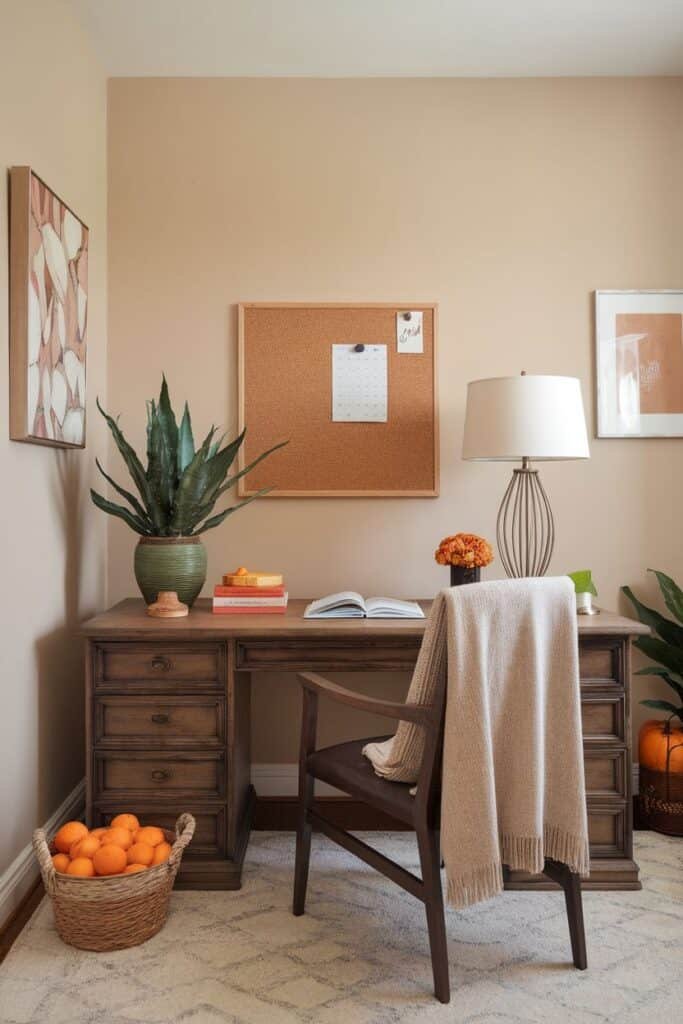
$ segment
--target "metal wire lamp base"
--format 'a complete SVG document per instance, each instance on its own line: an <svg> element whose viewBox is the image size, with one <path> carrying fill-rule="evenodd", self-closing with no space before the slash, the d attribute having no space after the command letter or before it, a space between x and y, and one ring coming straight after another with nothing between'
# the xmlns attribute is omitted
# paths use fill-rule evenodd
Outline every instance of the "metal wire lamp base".
<svg viewBox="0 0 683 1024"><path fill-rule="evenodd" d="M538 471L530 468L529 458L523 458L522 467L514 470L512 478L501 503L497 521L497 540L500 559L508 576L517 578L544 575L548 568L554 547L554 522L549 500L539 478Z"/></svg>

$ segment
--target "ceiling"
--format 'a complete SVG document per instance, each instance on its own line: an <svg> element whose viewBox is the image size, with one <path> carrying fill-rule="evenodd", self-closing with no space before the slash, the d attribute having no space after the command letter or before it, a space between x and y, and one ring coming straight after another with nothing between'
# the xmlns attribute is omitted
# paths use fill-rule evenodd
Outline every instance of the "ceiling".
<svg viewBox="0 0 683 1024"><path fill-rule="evenodd" d="M70 0L91 37L110 76L297 76L346 77L387 76L525 76L656 75L683 74L683 0Z"/></svg>

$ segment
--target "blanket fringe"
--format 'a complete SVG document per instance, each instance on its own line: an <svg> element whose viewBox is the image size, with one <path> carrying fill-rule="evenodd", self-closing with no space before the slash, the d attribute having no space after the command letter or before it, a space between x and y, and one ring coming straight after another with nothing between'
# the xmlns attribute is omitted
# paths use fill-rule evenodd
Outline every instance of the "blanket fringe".
<svg viewBox="0 0 683 1024"><path fill-rule="evenodd" d="M576 834L570 833L556 826L544 825L544 857L566 864L573 871L577 873L582 877L587 877L590 872L590 856L588 839L585 834Z"/></svg>
<svg viewBox="0 0 683 1024"><path fill-rule="evenodd" d="M447 869L447 896L449 904L457 909L462 909L483 900L489 899L503 892L503 863L511 869L536 874L542 873L546 857L564 864L584 878L588 876L590 868L589 848L587 838L583 835L571 834L556 826L545 825L542 837L522 837L505 834L500 837L501 860L487 865L457 877L452 877Z"/></svg>
<svg viewBox="0 0 683 1024"><path fill-rule="evenodd" d="M498 863L492 863L454 879L447 874L447 898L450 905L457 909L463 909L475 903L492 898L503 891L503 878L502 865Z"/></svg>

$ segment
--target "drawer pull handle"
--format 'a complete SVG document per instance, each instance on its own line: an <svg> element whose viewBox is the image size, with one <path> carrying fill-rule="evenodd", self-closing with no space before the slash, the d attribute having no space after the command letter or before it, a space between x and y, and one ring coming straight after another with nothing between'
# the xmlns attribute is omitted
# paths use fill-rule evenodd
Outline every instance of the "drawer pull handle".
<svg viewBox="0 0 683 1024"><path fill-rule="evenodd" d="M151 720L156 724L168 724L170 720L169 715L164 713L158 713L151 716Z"/></svg>
<svg viewBox="0 0 683 1024"><path fill-rule="evenodd" d="M162 782L171 778L172 773L167 770L158 769L152 771L151 776L154 781Z"/></svg>
<svg viewBox="0 0 683 1024"><path fill-rule="evenodd" d="M171 668L171 663L169 659L163 656L155 656L152 660L151 664L153 669L156 671L161 671L168 672Z"/></svg>

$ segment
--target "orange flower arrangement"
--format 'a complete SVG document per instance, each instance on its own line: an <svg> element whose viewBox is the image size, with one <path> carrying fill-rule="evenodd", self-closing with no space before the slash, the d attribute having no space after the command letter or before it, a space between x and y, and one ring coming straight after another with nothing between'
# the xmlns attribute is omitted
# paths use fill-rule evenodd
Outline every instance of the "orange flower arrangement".
<svg viewBox="0 0 683 1024"><path fill-rule="evenodd" d="M464 568L479 568L489 565L494 559L493 549L486 540L476 535L467 533L459 533L443 538L435 554L435 561L442 565L458 566Z"/></svg>

